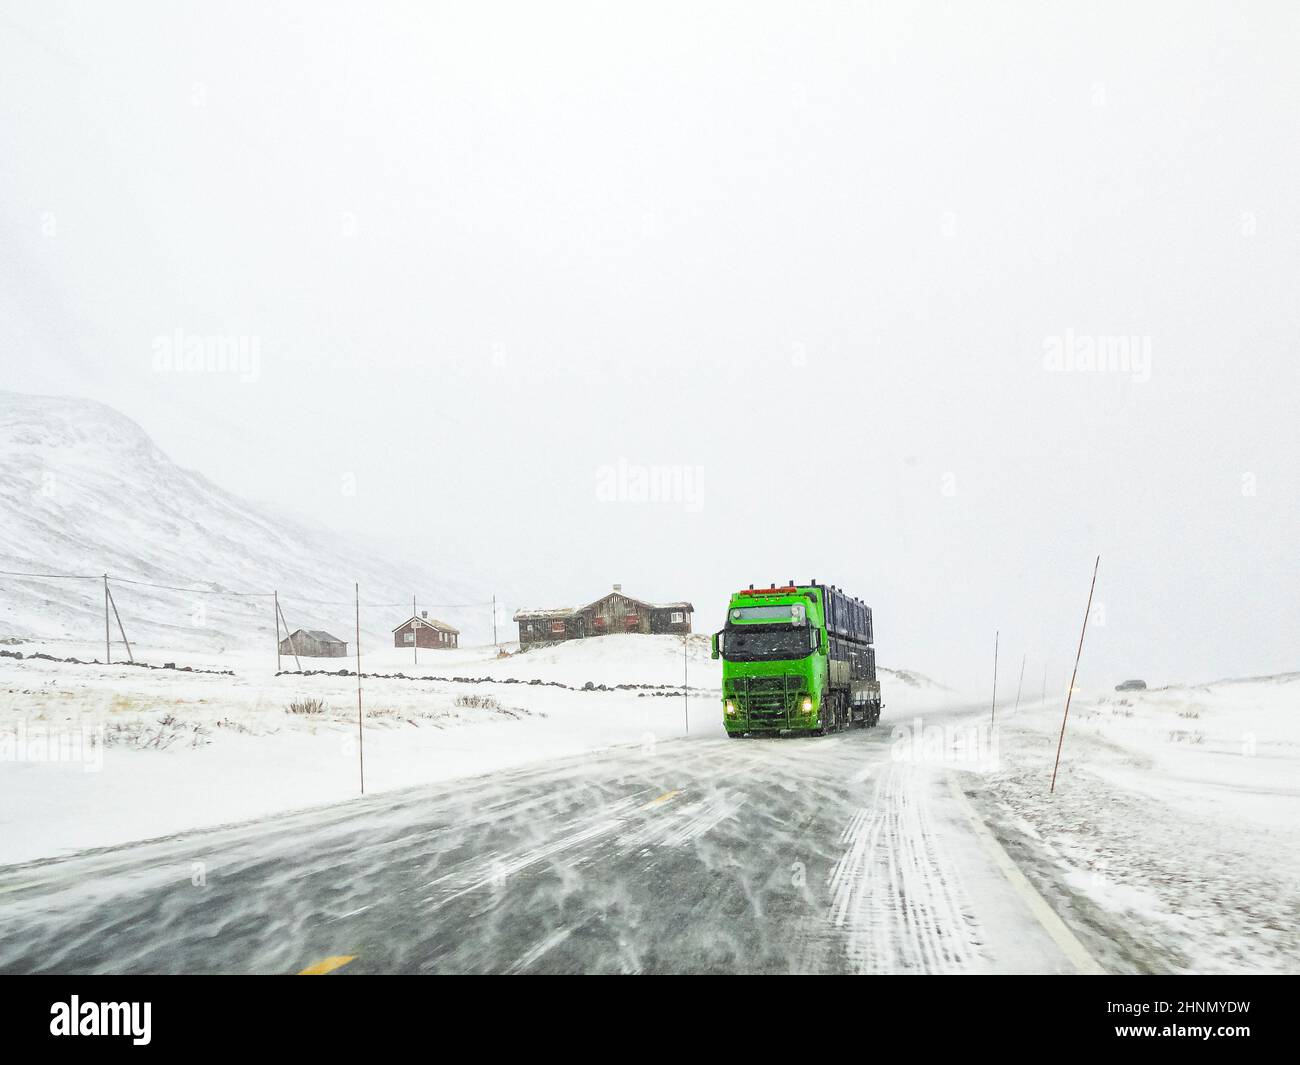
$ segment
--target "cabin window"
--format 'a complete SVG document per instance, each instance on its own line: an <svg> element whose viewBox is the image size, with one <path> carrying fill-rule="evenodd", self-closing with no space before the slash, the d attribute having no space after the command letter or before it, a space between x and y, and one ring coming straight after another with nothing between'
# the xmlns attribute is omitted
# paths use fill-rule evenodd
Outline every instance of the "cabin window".
<svg viewBox="0 0 1300 1065"><path fill-rule="evenodd" d="M404 642L408 644L413 644L415 640L415 636L414 632L408 632L404 634Z"/></svg>
<svg viewBox="0 0 1300 1065"><path fill-rule="evenodd" d="M673 611L670 615L670 622L673 624L679 624L684 622L684 612L680 611Z"/></svg>

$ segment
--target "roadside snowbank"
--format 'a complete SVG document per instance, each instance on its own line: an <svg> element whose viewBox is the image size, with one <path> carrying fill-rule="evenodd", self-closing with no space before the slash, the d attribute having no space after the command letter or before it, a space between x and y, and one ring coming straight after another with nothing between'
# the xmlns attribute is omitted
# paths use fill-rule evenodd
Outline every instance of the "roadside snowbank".
<svg viewBox="0 0 1300 1065"><path fill-rule="evenodd" d="M1300 750L1300 674L1291 674L1078 699L1073 704L1055 796L1048 792L1062 709L1058 703L1026 707L1000 720L1000 771L983 778L965 777L988 818L1028 873L1084 933L1096 929L1091 946L1111 970L1138 972L1295 972L1300 964Z"/></svg>

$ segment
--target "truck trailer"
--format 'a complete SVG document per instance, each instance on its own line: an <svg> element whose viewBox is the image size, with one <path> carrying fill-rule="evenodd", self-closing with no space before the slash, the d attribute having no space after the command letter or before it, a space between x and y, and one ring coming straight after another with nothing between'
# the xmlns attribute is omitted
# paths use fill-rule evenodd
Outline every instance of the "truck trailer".
<svg viewBox="0 0 1300 1065"><path fill-rule="evenodd" d="M876 673L871 609L861 600L815 580L806 585L787 584L737 592L730 598L725 627L712 636L712 658L723 658L723 721L729 737L763 734L823 734L852 726L871 727L878 723L883 705Z"/></svg>

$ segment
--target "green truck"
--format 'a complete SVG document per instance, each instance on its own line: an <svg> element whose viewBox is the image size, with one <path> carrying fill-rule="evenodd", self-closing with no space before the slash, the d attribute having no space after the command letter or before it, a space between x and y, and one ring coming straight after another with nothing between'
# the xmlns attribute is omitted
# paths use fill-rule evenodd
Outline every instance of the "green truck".
<svg viewBox="0 0 1300 1065"><path fill-rule="evenodd" d="M725 627L712 636L712 658L723 658L723 721L729 737L762 734L821 734L846 728L851 724L868 727L878 724L883 703L876 673L871 610L862 601L814 580L806 586L787 585L740 591L731 596Z"/></svg>

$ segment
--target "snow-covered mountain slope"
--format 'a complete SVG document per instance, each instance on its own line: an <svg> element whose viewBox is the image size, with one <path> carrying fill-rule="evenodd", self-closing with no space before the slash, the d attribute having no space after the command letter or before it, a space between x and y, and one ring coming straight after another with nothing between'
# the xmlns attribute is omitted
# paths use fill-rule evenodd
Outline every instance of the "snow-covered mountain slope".
<svg viewBox="0 0 1300 1065"><path fill-rule="evenodd" d="M135 422L107 406L87 400L0 392L0 570L111 576L186 589L180 592L116 582L113 593L129 639L144 645L213 649L272 645L274 629L272 600L224 593L279 591L287 623L294 628L325 629L350 642L354 628L353 581L360 581L363 603L399 605L363 609L362 628L372 647L407 617L412 594L436 609L445 604L477 604L470 608L430 610L461 629L465 643L491 638L490 598L461 576L433 573L361 543L254 505L175 465ZM102 582L0 576L0 637L103 640L104 604Z"/></svg>

